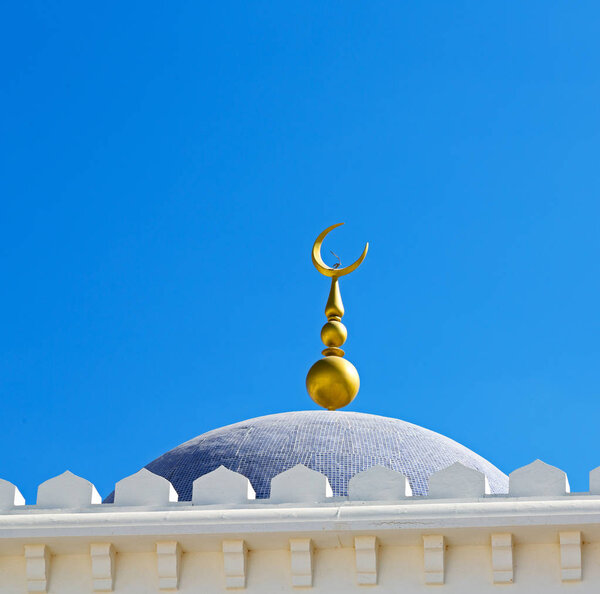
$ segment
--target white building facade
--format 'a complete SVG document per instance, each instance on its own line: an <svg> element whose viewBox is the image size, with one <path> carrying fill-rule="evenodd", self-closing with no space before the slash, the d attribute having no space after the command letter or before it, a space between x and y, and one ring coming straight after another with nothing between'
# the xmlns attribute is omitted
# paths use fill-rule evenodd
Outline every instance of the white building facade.
<svg viewBox="0 0 600 594"><path fill-rule="evenodd" d="M600 585L600 468L591 472L589 493L570 493L565 472L537 461L510 474L508 494L490 494L485 474L458 463L430 474L427 496L412 496L409 479L398 472L377 465L350 478L347 496L333 496L328 477L300 464L272 478L269 499L256 499L249 479L222 466L194 480L191 501L180 501L170 481L145 469L117 483L113 503L103 503L91 482L67 472L40 485L36 505L25 505L16 486L0 480L0 590L2 594L112 592L134 594L174 591L193 594L240 590L260 594L308 590L321 593L378 591L384 593L419 593L438 588L448 593L497 592L499 587L514 592L597 592Z"/></svg>

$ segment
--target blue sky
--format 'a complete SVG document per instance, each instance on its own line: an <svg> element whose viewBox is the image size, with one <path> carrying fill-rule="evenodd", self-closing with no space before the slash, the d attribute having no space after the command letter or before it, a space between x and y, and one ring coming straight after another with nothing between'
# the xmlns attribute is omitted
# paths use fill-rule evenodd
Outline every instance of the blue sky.
<svg viewBox="0 0 600 594"><path fill-rule="evenodd" d="M174 446L212 428L254 416L315 407L304 390L305 373L323 348L318 340L329 283L312 268L309 250L318 232L335 222L347 222L326 243L348 264L369 240L372 248L361 269L341 282L349 337L345 351L361 373L362 387L349 409L398 417L451 436L508 472L537 458L567 470L573 490L587 490L587 472L600 464L599 179L600 117L600 8L596 2L319 2L141 2L119 3L33 2L6 4L1 24L0 143L0 258L4 285L0 295L0 476L17 484L31 504L39 483L67 469L90 479L105 496L116 482Z"/></svg>

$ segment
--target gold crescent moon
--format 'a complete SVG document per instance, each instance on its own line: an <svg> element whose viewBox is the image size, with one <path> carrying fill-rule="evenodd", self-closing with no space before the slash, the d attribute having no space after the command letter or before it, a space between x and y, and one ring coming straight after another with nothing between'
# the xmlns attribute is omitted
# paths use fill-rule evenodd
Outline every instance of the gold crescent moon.
<svg viewBox="0 0 600 594"><path fill-rule="evenodd" d="M346 275L352 272L358 268L366 256L368 251L369 243L367 242L361 256L352 264L346 267L340 268L333 268L326 265L321 256L321 246L324 239L330 231L344 224L345 223L339 223L331 226L324 230L317 238L313 246L312 255L312 262L318 271L325 276L334 278L338 278Z"/></svg>

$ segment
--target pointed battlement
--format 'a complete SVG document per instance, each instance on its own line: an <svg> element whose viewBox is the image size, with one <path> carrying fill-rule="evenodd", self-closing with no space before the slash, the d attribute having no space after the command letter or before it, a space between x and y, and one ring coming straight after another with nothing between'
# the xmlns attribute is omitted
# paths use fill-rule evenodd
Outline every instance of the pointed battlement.
<svg viewBox="0 0 600 594"><path fill-rule="evenodd" d="M399 504L417 501L433 503L440 499L495 501L519 498L531 498L542 499L552 497L586 498L600 495L600 467L590 472L590 492L571 494L566 472L537 460L510 473L508 494L491 494L485 474L459 463L455 463L432 474L429 479L429 490L427 496L413 496L409 479L400 473L381 466L374 466L353 476L349 483L348 497L333 497L330 485L326 476L299 464L275 476L271 482L271 496L267 499L257 499L252 485L249 479L222 466L194 481L192 501L178 501L178 494L168 480L145 469L116 482L114 504L103 504L93 483L68 471L39 485L36 505L27 505L17 487L10 482L0 479L0 512L20 510L25 513L32 508L46 508L56 510L85 510L91 507L99 511L124 507L197 506L238 505L242 506L290 504L323 505L359 502L395 502Z"/></svg>

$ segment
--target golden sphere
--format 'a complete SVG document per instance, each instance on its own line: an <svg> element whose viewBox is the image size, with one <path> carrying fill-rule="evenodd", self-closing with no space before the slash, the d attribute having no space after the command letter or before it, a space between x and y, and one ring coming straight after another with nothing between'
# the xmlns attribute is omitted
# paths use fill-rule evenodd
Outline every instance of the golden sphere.
<svg viewBox="0 0 600 594"><path fill-rule="evenodd" d="M321 341L328 347L340 347L346 341L347 335L347 330L343 323L336 321L329 321L321 328Z"/></svg>
<svg viewBox="0 0 600 594"><path fill-rule="evenodd" d="M335 410L346 406L354 399L358 392L360 384L358 372L352 363L338 356L327 356L316 362L310 369L307 375L306 382L307 391L312 399L320 406L329 410Z"/></svg>

